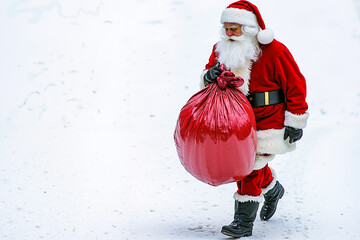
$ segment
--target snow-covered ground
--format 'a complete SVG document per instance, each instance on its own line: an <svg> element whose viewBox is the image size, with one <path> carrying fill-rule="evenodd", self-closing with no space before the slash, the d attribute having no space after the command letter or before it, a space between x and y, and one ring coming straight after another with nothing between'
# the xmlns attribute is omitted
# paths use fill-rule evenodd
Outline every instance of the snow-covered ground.
<svg viewBox="0 0 360 240"><path fill-rule="evenodd" d="M233 214L233 194L236 189L235 184L212 187L198 181L185 171L178 159L173 140L173 132L180 109L193 94L198 91L199 76L209 56L213 44L218 40L219 18L222 10L233 1L199 0L136 0L132 1L104 0L2 0L0 6L0 239L102 240L183 239L227 239L220 232L221 226L231 222ZM259 8L267 26L273 29L277 39L283 42L292 52L308 82L309 121L305 134L296 151L276 158L271 164L286 189L286 193L275 216L268 223L256 219L252 239L360 239L360 233L360 173L360 77L360 0L287 1L283 0L263 1L253 1Z"/></svg>

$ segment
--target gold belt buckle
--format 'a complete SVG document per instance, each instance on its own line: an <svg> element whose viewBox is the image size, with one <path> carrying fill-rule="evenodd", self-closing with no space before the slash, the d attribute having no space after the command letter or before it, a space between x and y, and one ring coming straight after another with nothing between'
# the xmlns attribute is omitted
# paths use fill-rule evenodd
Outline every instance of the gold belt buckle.
<svg viewBox="0 0 360 240"><path fill-rule="evenodd" d="M268 106L269 104L269 92L264 92L265 96L265 106Z"/></svg>

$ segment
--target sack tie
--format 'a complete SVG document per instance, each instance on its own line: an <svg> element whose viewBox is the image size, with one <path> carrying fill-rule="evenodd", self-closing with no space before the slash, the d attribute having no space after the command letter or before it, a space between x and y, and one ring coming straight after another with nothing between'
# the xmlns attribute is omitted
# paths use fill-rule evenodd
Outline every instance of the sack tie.
<svg viewBox="0 0 360 240"><path fill-rule="evenodd" d="M223 65L222 63L219 67L225 71L222 72L218 78L217 76L217 81L218 85L221 89L225 89L226 87L235 88L242 86L244 83L244 82L243 78L235 76L235 75L233 72L224 70L224 63Z"/></svg>

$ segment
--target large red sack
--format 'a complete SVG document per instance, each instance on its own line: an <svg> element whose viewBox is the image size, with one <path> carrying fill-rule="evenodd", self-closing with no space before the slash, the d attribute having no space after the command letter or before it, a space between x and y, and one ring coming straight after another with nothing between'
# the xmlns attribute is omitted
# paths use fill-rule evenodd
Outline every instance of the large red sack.
<svg viewBox="0 0 360 240"><path fill-rule="evenodd" d="M214 186L232 182L238 181L250 174L254 166L257 139L256 134L256 126L254 114L250 104L244 95L236 88L242 85L244 81L240 77L235 77L232 72L224 71L218 79L218 83L212 83L191 97L181 111L177 123L174 135L177 150L181 163L189 173L199 180Z"/></svg>

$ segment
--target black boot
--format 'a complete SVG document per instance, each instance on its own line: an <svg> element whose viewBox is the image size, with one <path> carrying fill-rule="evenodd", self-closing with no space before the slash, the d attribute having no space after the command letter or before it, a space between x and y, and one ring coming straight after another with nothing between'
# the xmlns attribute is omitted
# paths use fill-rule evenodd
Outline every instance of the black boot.
<svg viewBox="0 0 360 240"><path fill-rule="evenodd" d="M250 236L252 235L253 223L256 217L256 214L260 203L251 201L243 202L235 201L235 209L234 220L231 224L227 226L223 226L221 232L222 233L228 236L235 238Z"/></svg>
<svg viewBox="0 0 360 240"><path fill-rule="evenodd" d="M283 196L285 191L282 185L277 181L274 187L265 194L264 195L265 202L260 212L260 216L261 220L267 221L268 220L273 216L276 210L278 202L282 197Z"/></svg>

